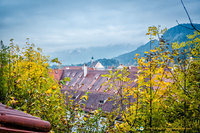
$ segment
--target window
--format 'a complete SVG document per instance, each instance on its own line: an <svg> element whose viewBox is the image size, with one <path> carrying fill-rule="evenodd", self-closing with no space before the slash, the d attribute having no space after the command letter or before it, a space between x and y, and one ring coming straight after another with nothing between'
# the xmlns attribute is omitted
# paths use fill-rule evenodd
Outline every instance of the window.
<svg viewBox="0 0 200 133"><path fill-rule="evenodd" d="M100 75L101 74L97 74L96 76L95 74L95 79L98 79Z"/></svg>
<svg viewBox="0 0 200 133"><path fill-rule="evenodd" d="M101 87L96 88L96 92L97 91L103 86L99 86Z"/></svg>
<svg viewBox="0 0 200 133"><path fill-rule="evenodd" d="M97 91L101 88L99 87L95 89Z"/></svg>
<svg viewBox="0 0 200 133"><path fill-rule="evenodd" d="M81 78L83 74L84 73L80 73L78 77Z"/></svg>
<svg viewBox="0 0 200 133"><path fill-rule="evenodd" d="M100 100L99 102L100 104L104 104L104 100Z"/></svg>
<svg viewBox="0 0 200 133"><path fill-rule="evenodd" d="M70 86L74 87L75 85L75 83L74 83Z"/></svg>
<svg viewBox="0 0 200 133"><path fill-rule="evenodd" d="M69 77L70 73L71 72L67 73L67 77Z"/></svg>
<svg viewBox="0 0 200 133"><path fill-rule="evenodd" d="M88 87L88 91L89 90L93 87L89 86L91 87Z"/></svg>
<svg viewBox="0 0 200 133"><path fill-rule="evenodd" d="M77 99L80 95L80 94L76 96L75 95L71 98L74 100Z"/></svg>
<svg viewBox="0 0 200 133"><path fill-rule="evenodd" d="M77 73L72 73L72 77L74 77L76 74Z"/></svg>
<svg viewBox="0 0 200 133"><path fill-rule="evenodd" d="M107 99L103 100L99 100L100 105L101 104L105 104L107 101Z"/></svg>

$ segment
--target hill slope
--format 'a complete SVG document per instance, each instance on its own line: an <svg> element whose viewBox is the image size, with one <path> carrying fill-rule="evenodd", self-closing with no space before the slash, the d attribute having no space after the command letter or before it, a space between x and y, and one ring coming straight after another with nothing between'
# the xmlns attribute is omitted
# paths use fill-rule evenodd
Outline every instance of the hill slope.
<svg viewBox="0 0 200 133"><path fill-rule="evenodd" d="M176 26L175 26L167 30L163 36L163 39L167 41L170 45L173 42L182 42L187 41L187 35L191 34L195 31L188 28L192 28L190 24L181 24ZM136 61L134 59L136 53L140 54L140 56L144 56L144 52L150 50L150 40L149 42L144 45L143 45L139 47L135 50L131 52L117 56L118 57L112 58L118 60L120 64L129 65L131 65L135 63ZM160 43L156 40L154 40L152 44L152 48L155 47L157 47L159 44ZM194 24L194 26L198 29L200 29L200 24Z"/></svg>

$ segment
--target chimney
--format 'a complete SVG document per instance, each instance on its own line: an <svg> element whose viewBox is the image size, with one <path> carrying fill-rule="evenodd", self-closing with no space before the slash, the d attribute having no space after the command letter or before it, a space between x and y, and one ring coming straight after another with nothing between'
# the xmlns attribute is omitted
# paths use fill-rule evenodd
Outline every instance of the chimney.
<svg viewBox="0 0 200 133"><path fill-rule="evenodd" d="M84 64L83 69L84 73L84 77L88 76L87 75L87 66L88 65Z"/></svg>

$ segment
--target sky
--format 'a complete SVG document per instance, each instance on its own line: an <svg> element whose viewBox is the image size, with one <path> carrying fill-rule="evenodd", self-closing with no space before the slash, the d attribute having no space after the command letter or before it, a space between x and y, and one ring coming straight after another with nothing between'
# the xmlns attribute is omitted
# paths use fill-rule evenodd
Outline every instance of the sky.
<svg viewBox="0 0 200 133"><path fill-rule="evenodd" d="M164 28L165 27L169 28L177 25L176 19L180 23L188 23L189 21L181 4L180 0L0 0L0 40L4 40L4 44L9 44L9 41L12 37L18 45L22 46L26 43L26 38L30 38L30 43L35 43L37 47L41 48L47 53L51 53L66 49L85 48L90 47L111 45L120 44L130 44L137 47L147 42L148 38L145 34L149 26L156 25L154 26L160 25ZM183 0L188 11L194 23L200 23L200 0Z"/></svg>

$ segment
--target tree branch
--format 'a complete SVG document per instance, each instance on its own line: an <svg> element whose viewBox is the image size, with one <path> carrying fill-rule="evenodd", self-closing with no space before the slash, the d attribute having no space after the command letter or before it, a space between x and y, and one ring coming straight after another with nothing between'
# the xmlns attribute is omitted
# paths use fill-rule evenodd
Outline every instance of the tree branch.
<svg viewBox="0 0 200 133"><path fill-rule="evenodd" d="M190 23L194 30L195 30L200 33L200 31L197 29L196 28L193 24L189 14L183 2L183 0L181 0L181 2L186 13L190 22Z"/></svg>

